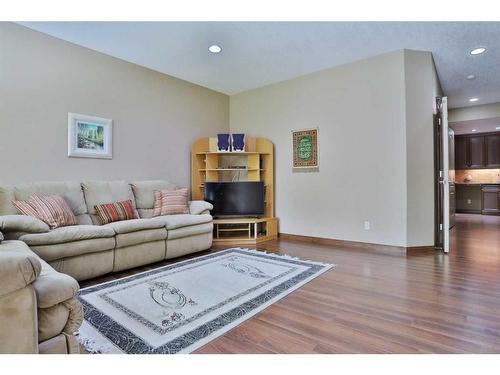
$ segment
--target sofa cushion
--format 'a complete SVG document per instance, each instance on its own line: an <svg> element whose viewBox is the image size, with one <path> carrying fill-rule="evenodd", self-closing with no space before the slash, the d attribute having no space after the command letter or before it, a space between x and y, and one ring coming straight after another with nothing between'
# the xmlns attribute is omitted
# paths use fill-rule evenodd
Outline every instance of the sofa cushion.
<svg viewBox="0 0 500 375"><path fill-rule="evenodd" d="M135 245L145 245L151 242L162 241L167 240L167 229L164 227L158 229L154 229L142 230L133 232L118 234L116 236L116 249L122 248Z"/></svg>
<svg viewBox="0 0 500 375"><path fill-rule="evenodd" d="M130 220L138 218L136 211L130 199L125 201L95 205L95 207L100 224L106 224L119 221Z"/></svg>
<svg viewBox="0 0 500 375"><path fill-rule="evenodd" d="M97 205L113 202L117 202L131 200L135 211L136 210L134 197L131 186L126 181L87 181L82 183L84 194L88 212L89 213L94 224L100 224L95 207ZM139 217L137 211L135 216Z"/></svg>
<svg viewBox="0 0 500 375"><path fill-rule="evenodd" d="M44 245L64 243L92 239L106 238L113 237L115 233L111 228L93 225L78 225L74 226L70 226L58 228L46 233L34 234L27 234L20 237L20 240L25 242L30 246Z"/></svg>
<svg viewBox="0 0 500 375"><path fill-rule="evenodd" d="M149 219L134 219L130 220L119 221L115 222L104 225L103 227L107 228L111 228L115 233L120 234L152 229L164 228L165 226L164 222L160 221L156 221Z"/></svg>
<svg viewBox="0 0 500 375"><path fill-rule="evenodd" d="M0 188L0 215L11 215L18 214L18 210L14 206L12 203L16 198L14 192L14 187L9 185L2 185Z"/></svg>
<svg viewBox="0 0 500 375"><path fill-rule="evenodd" d="M164 180L152 180L150 181L137 181L131 182L130 186L131 185L136 202L136 206L138 211L141 218L148 218L152 217L153 208L154 204L154 191L165 190L172 190L177 187L173 184Z"/></svg>
<svg viewBox="0 0 500 375"><path fill-rule="evenodd" d="M171 215L161 216L155 217L149 220L155 221L159 221L163 222L168 230L180 228L195 225L212 222L212 216L208 215L200 215L182 214L177 215Z"/></svg>
<svg viewBox="0 0 500 375"><path fill-rule="evenodd" d="M199 200L195 201L191 201L189 202L189 206L190 214L197 215L203 214L205 213L209 213L209 211L213 209L213 205L211 203L204 201Z"/></svg>
<svg viewBox="0 0 500 375"><path fill-rule="evenodd" d="M41 220L34 217L23 215L5 215L0 217L0 228L6 232L15 232L38 233L44 233L50 230L49 226Z"/></svg>
<svg viewBox="0 0 500 375"><path fill-rule="evenodd" d="M210 223L205 223L201 224L182 227L174 229L168 230L168 235L167 239L172 240L187 237L195 236L206 233L211 233L213 230L213 223L209 222Z"/></svg>
<svg viewBox="0 0 500 375"><path fill-rule="evenodd" d="M60 260L73 260L92 253L102 253L115 248L116 241L115 237L109 237L107 238L99 238L87 239L70 242L56 243L44 245L30 245L31 248L39 257L48 262L57 270L61 272L69 274L74 277L73 273L62 269L58 267L54 267L53 262ZM78 267L91 267L81 259L80 259ZM93 272L94 270L82 270L88 273L87 271Z"/></svg>
<svg viewBox="0 0 500 375"><path fill-rule="evenodd" d="M0 186L0 215L18 214L17 209L13 206L12 201L17 200L27 201L32 195L61 195L69 205L72 211L76 217L79 224L92 224L88 213L81 185L79 182L37 182L37 183L13 185L9 186L8 185Z"/></svg>

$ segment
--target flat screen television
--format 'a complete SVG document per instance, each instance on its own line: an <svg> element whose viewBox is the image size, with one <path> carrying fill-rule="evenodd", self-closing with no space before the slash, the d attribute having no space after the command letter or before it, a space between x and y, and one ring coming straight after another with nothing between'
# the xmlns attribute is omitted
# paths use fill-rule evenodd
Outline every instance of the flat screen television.
<svg viewBox="0 0 500 375"><path fill-rule="evenodd" d="M204 187L204 199L214 205L211 215L215 217L264 216L264 186L263 182L251 181L239 181L237 182L205 182Z"/></svg>

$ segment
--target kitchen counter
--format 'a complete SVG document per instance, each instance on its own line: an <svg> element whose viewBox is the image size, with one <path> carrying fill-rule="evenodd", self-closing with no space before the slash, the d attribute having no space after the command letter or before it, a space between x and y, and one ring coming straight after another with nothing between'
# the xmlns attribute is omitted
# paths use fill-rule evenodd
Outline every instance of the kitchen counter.
<svg viewBox="0 0 500 375"><path fill-rule="evenodd" d="M475 186L492 185L500 185L500 182L486 183L473 183L459 182L455 182L453 183L457 185L468 186Z"/></svg>

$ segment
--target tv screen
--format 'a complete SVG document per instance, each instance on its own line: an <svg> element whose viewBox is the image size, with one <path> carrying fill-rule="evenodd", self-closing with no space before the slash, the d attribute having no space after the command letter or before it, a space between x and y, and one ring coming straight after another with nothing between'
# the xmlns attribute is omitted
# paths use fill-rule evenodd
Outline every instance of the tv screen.
<svg viewBox="0 0 500 375"><path fill-rule="evenodd" d="M212 216L216 217L241 216L262 216L264 213L264 186L263 182L205 182L204 189L204 196L205 200L213 204L214 208L211 212Z"/></svg>

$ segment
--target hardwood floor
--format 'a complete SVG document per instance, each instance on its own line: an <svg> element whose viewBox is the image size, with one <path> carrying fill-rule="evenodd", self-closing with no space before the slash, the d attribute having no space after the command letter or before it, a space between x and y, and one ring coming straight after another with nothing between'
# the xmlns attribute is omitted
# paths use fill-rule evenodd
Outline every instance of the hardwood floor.
<svg viewBox="0 0 500 375"><path fill-rule="evenodd" d="M382 254L362 249L329 246L293 241L276 240L260 244L258 249L336 264L337 268L327 272L230 331L196 351L196 353L500 353L500 217L475 215L457 215L457 223L451 232L452 250L448 256L441 253L404 256ZM166 262L81 283L83 287L153 268L170 262Z"/></svg>

